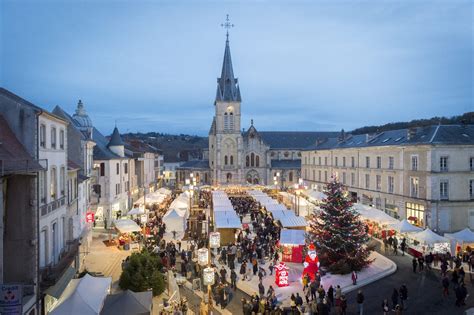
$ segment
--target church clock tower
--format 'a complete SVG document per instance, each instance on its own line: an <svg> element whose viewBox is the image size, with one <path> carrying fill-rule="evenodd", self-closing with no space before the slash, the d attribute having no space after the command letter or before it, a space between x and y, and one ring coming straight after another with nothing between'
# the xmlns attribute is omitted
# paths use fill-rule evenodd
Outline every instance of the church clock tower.
<svg viewBox="0 0 474 315"><path fill-rule="evenodd" d="M234 26L230 22L227 14L226 22L221 25L227 29L225 49L221 75L217 80L217 90L214 104L215 108L215 113L209 134L209 164L211 171L212 183L216 185L225 184L239 184L243 183L243 140L241 132L241 97L238 83L238 79L234 77L229 42L229 36L228 29Z"/></svg>

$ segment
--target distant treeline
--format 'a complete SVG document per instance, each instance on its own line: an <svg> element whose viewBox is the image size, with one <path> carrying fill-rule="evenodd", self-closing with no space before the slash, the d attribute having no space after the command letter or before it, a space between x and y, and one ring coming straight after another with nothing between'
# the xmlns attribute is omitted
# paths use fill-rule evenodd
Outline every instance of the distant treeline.
<svg viewBox="0 0 474 315"><path fill-rule="evenodd" d="M441 124L445 125L458 124L474 124L474 112L467 112L462 115L458 116L448 117L435 117L428 119L418 119L407 122L397 122L376 126L367 126L355 129L349 133L353 134L363 134L380 132L392 130L403 129L414 127L421 127L431 125Z"/></svg>

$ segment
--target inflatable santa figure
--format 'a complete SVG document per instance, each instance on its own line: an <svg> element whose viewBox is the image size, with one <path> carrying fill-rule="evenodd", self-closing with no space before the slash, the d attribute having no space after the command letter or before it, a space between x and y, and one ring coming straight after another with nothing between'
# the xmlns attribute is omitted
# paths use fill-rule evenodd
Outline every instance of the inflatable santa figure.
<svg viewBox="0 0 474 315"><path fill-rule="evenodd" d="M304 263L303 262L304 268L302 277L305 277L306 274L308 274L311 280L314 280L318 272L320 263L319 264L319 259L318 259L315 246L312 244L310 244L308 250Z"/></svg>

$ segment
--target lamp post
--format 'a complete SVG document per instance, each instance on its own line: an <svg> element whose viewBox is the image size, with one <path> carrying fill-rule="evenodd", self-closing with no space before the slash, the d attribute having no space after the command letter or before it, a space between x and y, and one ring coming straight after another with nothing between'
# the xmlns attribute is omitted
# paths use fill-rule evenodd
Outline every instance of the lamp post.
<svg viewBox="0 0 474 315"><path fill-rule="evenodd" d="M203 281L205 286L207 283L208 294L209 314L211 314L212 306L212 296L211 285L214 284L214 271L211 267L212 254L211 249L220 248L220 232L210 232L209 235L208 249L204 249L209 253L208 258L208 267L204 269L203 274Z"/></svg>

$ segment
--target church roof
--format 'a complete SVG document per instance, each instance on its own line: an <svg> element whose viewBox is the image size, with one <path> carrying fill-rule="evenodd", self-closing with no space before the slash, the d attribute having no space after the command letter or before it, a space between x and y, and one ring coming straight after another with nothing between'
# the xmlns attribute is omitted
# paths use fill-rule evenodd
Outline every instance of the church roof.
<svg viewBox="0 0 474 315"><path fill-rule="evenodd" d="M278 169L300 169L301 167L301 159L296 159L298 160L271 160L271 168Z"/></svg>
<svg viewBox="0 0 474 315"><path fill-rule="evenodd" d="M260 131L258 133L266 144L272 149L292 149L299 150L304 149L310 146L315 144L317 139L325 139L339 136L339 132L314 132L298 131L294 132L290 131Z"/></svg>
<svg viewBox="0 0 474 315"><path fill-rule="evenodd" d="M91 120L87 113L81 100L79 100L78 103L75 113L73 116L73 118L76 123L76 125L82 128L89 128L93 127L93 125Z"/></svg>
<svg viewBox="0 0 474 315"><path fill-rule="evenodd" d="M221 77L216 80L218 84L216 94L216 101L234 101L241 102L241 98L240 91L238 84L238 79L234 77L230 50L229 41L227 37L224 56L221 74Z"/></svg>
<svg viewBox="0 0 474 315"><path fill-rule="evenodd" d="M209 135L215 135L216 131L216 120L214 116L211 126L211 127L209 131Z"/></svg>
<svg viewBox="0 0 474 315"><path fill-rule="evenodd" d="M117 127L115 127L109 143L108 144L109 148L111 146L119 146L124 145L124 142L123 142L120 134Z"/></svg>

